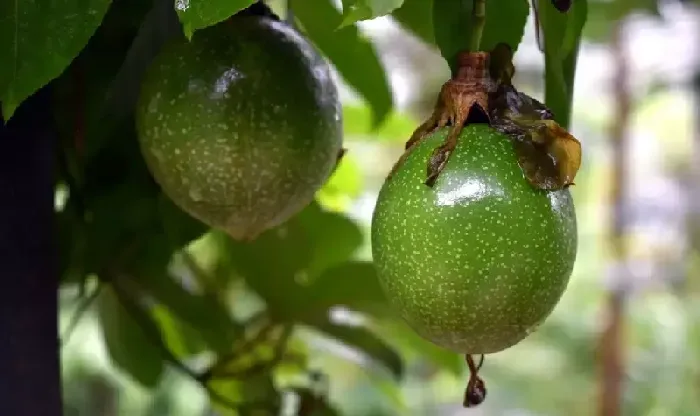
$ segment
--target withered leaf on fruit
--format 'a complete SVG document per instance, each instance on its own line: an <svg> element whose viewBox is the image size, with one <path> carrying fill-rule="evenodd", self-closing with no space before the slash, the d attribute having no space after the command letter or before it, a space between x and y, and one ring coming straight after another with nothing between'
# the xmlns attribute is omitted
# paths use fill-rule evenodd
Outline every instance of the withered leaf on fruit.
<svg viewBox="0 0 700 416"><path fill-rule="evenodd" d="M581 146L579 141L553 120L553 114L545 105L524 93L518 91L511 83L513 73L512 52L505 44L499 44L492 52L490 73L497 80L498 86L489 96L489 114L492 128L510 137L513 141L520 166L529 182L540 189L551 190L565 188L572 184L581 164Z"/></svg>
<svg viewBox="0 0 700 416"><path fill-rule="evenodd" d="M572 184L581 164L581 146L579 141L553 120L553 115L543 104L525 94L518 91L511 85L502 83L489 99L489 110L492 127L512 138L521 169L532 185L544 190L552 190L564 188Z"/></svg>
<svg viewBox="0 0 700 416"><path fill-rule="evenodd" d="M439 175L446 165L464 126L473 123L487 123L496 130L506 135L512 139L521 169L528 180L535 187L546 190L562 189L572 184L581 163L581 147L579 141L554 121L552 112L541 103L516 89L511 82L515 69L512 61L513 55L512 49L505 43L500 43L491 52L463 52L459 54L458 70L454 76L443 85L431 116L417 128L406 144L406 150L389 174L389 179L404 161L415 145L440 128L449 127L449 133L443 144L436 148L427 162L427 172L426 185L433 186Z"/></svg>

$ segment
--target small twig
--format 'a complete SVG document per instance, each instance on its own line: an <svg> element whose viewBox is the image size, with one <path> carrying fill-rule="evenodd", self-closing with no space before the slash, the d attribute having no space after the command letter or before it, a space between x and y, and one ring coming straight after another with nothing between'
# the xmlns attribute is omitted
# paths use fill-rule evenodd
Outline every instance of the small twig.
<svg viewBox="0 0 700 416"><path fill-rule="evenodd" d="M470 32L470 51L473 52L479 51L484 27L486 20L486 8L485 6L486 0L474 0L472 15L472 23Z"/></svg>
<svg viewBox="0 0 700 416"><path fill-rule="evenodd" d="M97 298L101 290L102 286L98 282L98 285L90 295L81 297L80 301L81 301L76 310L72 315L70 320L63 334L60 338L60 346L62 347L66 345L70 339L80 321L90 307Z"/></svg>

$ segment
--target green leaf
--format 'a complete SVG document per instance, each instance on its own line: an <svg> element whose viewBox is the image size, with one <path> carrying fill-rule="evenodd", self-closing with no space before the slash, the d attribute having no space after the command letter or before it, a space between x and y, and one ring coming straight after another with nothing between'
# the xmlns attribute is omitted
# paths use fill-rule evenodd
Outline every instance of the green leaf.
<svg viewBox="0 0 700 416"><path fill-rule="evenodd" d="M342 21L342 15L329 0L290 0L296 17L309 38L331 62L346 82L352 87L365 99L373 111L372 126L377 127L382 124L392 109L393 103L392 94L384 68L372 43L360 33L355 25L351 25L338 29Z"/></svg>
<svg viewBox="0 0 700 416"><path fill-rule="evenodd" d="M372 19L389 14L403 3L403 0L343 0L343 20L340 27L351 25L359 21Z"/></svg>
<svg viewBox="0 0 700 416"><path fill-rule="evenodd" d="M347 259L362 244L362 235L354 223L341 215L324 211L314 202L284 224L264 233L252 242L242 242L226 239L226 255L233 261L235 269L246 281L248 286L264 298L272 312L283 318L288 318L296 314L308 285L315 280L317 275L330 267Z"/></svg>
<svg viewBox="0 0 700 416"><path fill-rule="evenodd" d="M404 364L400 355L384 341L365 327L359 326L351 326L338 324L325 320L318 320L308 323L314 328L326 335L331 337L339 341L345 346L353 349L385 367L388 370L399 380L404 375Z"/></svg>
<svg viewBox="0 0 700 416"><path fill-rule="evenodd" d="M446 370L451 374L455 376L460 376L464 370L464 360L462 356L453 352L437 346L421 337L404 322L401 320L395 319L387 320L386 319L378 322L372 321L371 327L375 332L383 334L389 339L396 340L401 347L405 347L407 353L402 355L419 359L426 360L442 369Z"/></svg>
<svg viewBox="0 0 700 416"><path fill-rule="evenodd" d="M158 206L159 214L165 234L167 235L171 246L179 249L196 239L197 239L210 229L204 224L183 211L172 202L165 194L161 193L158 198Z"/></svg>
<svg viewBox="0 0 700 416"><path fill-rule="evenodd" d="M238 12L248 7L256 1L254 0L175 0L175 8L182 24L185 35L189 40L195 31L218 23L228 18Z"/></svg>
<svg viewBox="0 0 700 416"><path fill-rule="evenodd" d="M171 275L164 268L158 271L146 272L134 275L137 284L142 288L158 302L164 306L175 316L197 330L199 335L209 348L216 352L220 352L228 350L239 334L241 330L232 319L225 307L208 296L189 292Z"/></svg>
<svg viewBox="0 0 700 416"><path fill-rule="evenodd" d="M335 213L322 210L317 204L311 204L304 214L297 219L304 228L313 248L310 260L304 270L312 281L328 268L347 260L361 247L363 240L363 235L357 224L342 214Z"/></svg>
<svg viewBox="0 0 700 416"><path fill-rule="evenodd" d="M581 35L588 14L587 0L575 1L568 13L561 13L553 6L549 0L539 0L539 16L543 31L545 60L545 104L552 112L556 121L564 128L569 127L574 90L574 81Z"/></svg>
<svg viewBox="0 0 700 416"><path fill-rule="evenodd" d="M53 110L54 118L65 147L80 153L81 160L88 160L96 149L100 147L107 138L113 137L115 124L105 125L105 112L113 82L129 55L142 22L152 8L152 3L161 3L165 0L121 0L114 7L110 7L97 30L80 54L60 76L52 82ZM131 76L128 82L120 85L120 94L140 89L140 77ZM118 105L121 112L130 113L133 107L121 101ZM178 34L182 31L175 15ZM83 138L77 138L76 131L82 131ZM149 45L158 46L152 37ZM142 54L141 61L150 61ZM169 5L171 13L176 14Z"/></svg>
<svg viewBox="0 0 700 416"><path fill-rule="evenodd" d="M99 25L110 4L110 0L68 0L43 2L17 0L0 2L0 82L0 101L2 105L1 111L6 121L10 119L19 105L36 91L61 74L84 47Z"/></svg>
<svg viewBox="0 0 700 416"><path fill-rule="evenodd" d="M213 380L208 383L209 388L215 392L216 397L211 397L212 406L217 415L222 416L236 416L262 414L279 414L276 410L280 399L279 394L276 390L269 374L262 374L252 377L248 377L244 381L232 380Z"/></svg>
<svg viewBox="0 0 700 416"><path fill-rule="evenodd" d="M98 314L101 324L102 335L108 352L116 366L128 373L134 380L146 387L155 387L159 382L164 370L164 362L159 350L144 331L152 332L151 336L160 337L160 333L155 325L144 328L134 319L130 313L120 302L118 297L111 287L102 287L102 289L97 300Z"/></svg>
<svg viewBox="0 0 700 416"><path fill-rule="evenodd" d="M362 312L375 312L379 309L384 310L387 305L386 300L378 280L374 265L370 262L359 262L349 261L328 269L316 279L313 282L305 293L303 300L300 304L298 312L305 318L310 319L333 306L340 305Z"/></svg>
<svg viewBox="0 0 700 416"><path fill-rule="evenodd" d="M456 56L461 51L470 49L472 20L473 0L441 0L433 2L433 23L435 40L443 56L447 61L453 72L456 70L455 65ZM481 39L479 50L488 51L494 48L500 42L506 43L515 51L521 42L530 7L529 0L486 0L486 18Z"/></svg>
<svg viewBox="0 0 700 416"><path fill-rule="evenodd" d="M181 359L185 359L206 350L207 346L202 337L198 329L178 319L164 307L159 305L154 305L151 309L151 314L155 322L163 335L163 340L165 344L175 356Z"/></svg>
<svg viewBox="0 0 700 416"><path fill-rule="evenodd" d="M404 0L403 5L397 9L392 14L393 18L404 28L425 42L432 45L435 41L433 23L433 0Z"/></svg>

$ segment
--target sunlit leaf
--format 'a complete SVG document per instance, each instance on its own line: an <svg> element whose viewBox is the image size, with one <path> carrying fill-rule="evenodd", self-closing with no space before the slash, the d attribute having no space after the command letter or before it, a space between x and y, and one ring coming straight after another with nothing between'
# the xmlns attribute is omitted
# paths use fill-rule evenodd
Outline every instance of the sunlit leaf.
<svg viewBox="0 0 700 416"><path fill-rule="evenodd" d="M343 0L343 20L341 24L341 28L363 20L368 20L389 14L395 9L401 6L404 0Z"/></svg>
<svg viewBox="0 0 700 416"><path fill-rule="evenodd" d="M137 322L127 309L121 304L119 298L109 286L102 288L97 301L98 311L102 334L107 350L115 365L131 376L134 380L147 387L153 387L159 382L164 370L163 358L159 350L151 340L151 336L160 337L160 333L155 325L144 327L142 322ZM151 335L146 334L145 331L150 331Z"/></svg>
<svg viewBox="0 0 700 416"><path fill-rule="evenodd" d="M290 0L296 17L308 37L331 62L346 82L352 87L365 99L372 109L372 127L378 127L385 119L393 107L393 97L384 68L372 43L360 33L355 25L348 26L338 29L342 21L342 15L329 0L317 0L313 1L299 0Z"/></svg>
<svg viewBox="0 0 700 416"><path fill-rule="evenodd" d="M190 325L179 320L165 308L159 305L156 305L151 308L151 313L155 322L163 335L163 340L165 344L173 353L177 357L184 359L206 350L207 346L198 330Z"/></svg>
<svg viewBox="0 0 700 416"><path fill-rule="evenodd" d="M82 50L99 25L111 2L107 0L69 0L46 2L24 0L0 2L0 69L0 101L2 105L1 111L6 121L11 118L16 108L27 98L60 74Z"/></svg>
<svg viewBox="0 0 700 416"><path fill-rule="evenodd" d="M442 54L454 72L456 68L456 56L461 51L471 49L471 36L473 1L453 0L434 1L433 14L433 22L435 40ZM488 51L494 48L497 44L502 42L508 44L513 50L517 50L522 38L530 7L529 0L501 0L499 1L486 1L486 18L481 39L479 50Z"/></svg>
<svg viewBox="0 0 700 416"><path fill-rule="evenodd" d="M256 0L175 0L175 8L182 24L185 35L190 38L196 30L202 29L220 22L251 5Z"/></svg>
<svg viewBox="0 0 700 416"><path fill-rule="evenodd" d="M544 37L545 69L545 105L550 108L554 115L554 119L565 129L569 127L573 96L574 80L580 42L581 33L587 18L588 9L587 0L575 1L568 13L562 13L554 7L550 0L539 0L539 16Z"/></svg>

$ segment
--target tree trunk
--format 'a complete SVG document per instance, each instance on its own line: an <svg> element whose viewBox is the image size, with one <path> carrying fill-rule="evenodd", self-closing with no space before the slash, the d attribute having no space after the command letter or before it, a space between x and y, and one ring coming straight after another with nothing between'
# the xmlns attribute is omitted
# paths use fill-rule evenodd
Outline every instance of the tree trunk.
<svg viewBox="0 0 700 416"><path fill-rule="evenodd" d="M58 416L62 415L58 330L58 281L53 236L53 211L54 197L53 170L55 135L52 130L50 107L50 92L45 87L23 103L7 124L0 122L0 265L0 277L0 416Z"/></svg>

